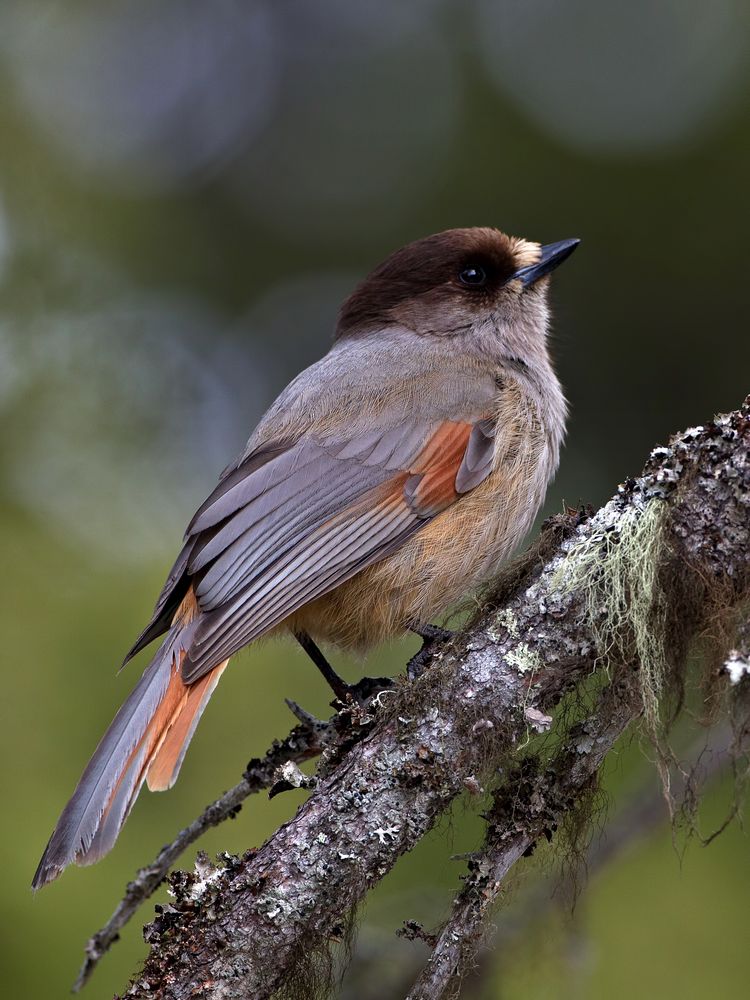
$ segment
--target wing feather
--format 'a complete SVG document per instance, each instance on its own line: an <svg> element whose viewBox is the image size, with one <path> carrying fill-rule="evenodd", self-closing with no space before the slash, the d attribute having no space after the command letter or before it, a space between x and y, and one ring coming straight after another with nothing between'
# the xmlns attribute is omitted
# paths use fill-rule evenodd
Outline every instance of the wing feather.
<svg viewBox="0 0 750 1000"><path fill-rule="evenodd" d="M291 533L292 526L306 524L313 516L318 517L318 507L313 514L310 508L300 503L300 498L308 496L313 490L316 484L327 492L321 508L329 507L332 511L341 503L362 492L364 477L356 462L342 463L332 470L329 463L318 468L316 476L310 476L302 489L293 489L289 496L272 509L260 510L254 502L249 503L217 530L208 543L193 555L189 563L189 571L194 575L223 553L233 551L234 543L243 536L247 536L263 522L261 531L254 531L253 539L258 549L262 549L265 537L279 529ZM373 484L384 479L386 475L375 472L370 474ZM228 563L222 563L222 572L228 568Z"/></svg>
<svg viewBox="0 0 750 1000"><path fill-rule="evenodd" d="M261 574L232 601L203 616L183 667L183 677L187 683L202 674L204 663L213 661L222 649L238 649L272 628L300 607L348 579L374 557L383 558L387 544L398 537L399 543L425 523L407 508L401 488L404 477L400 477L395 490L377 505L362 503L331 518L310 534L303 545L292 547L273 564L271 573Z"/></svg>
<svg viewBox="0 0 750 1000"><path fill-rule="evenodd" d="M491 471L494 461L496 428L495 421L488 419L483 419L474 424L470 434L465 452L455 480L456 491L460 494L468 492L482 482Z"/></svg>
<svg viewBox="0 0 750 1000"><path fill-rule="evenodd" d="M182 663L182 679L191 685L252 640L276 627L303 605L332 590L365 567L386 556L491 472L494 443L491 421L479 420L415 420L375 432L315 438L307 434L296 442L266 445L257 455L250 453L239 466L230 469L190 523L184 548L159 601L161 618L186 580L193 586L199 610ZM144 636L157 627L152 621Z"/></svg>

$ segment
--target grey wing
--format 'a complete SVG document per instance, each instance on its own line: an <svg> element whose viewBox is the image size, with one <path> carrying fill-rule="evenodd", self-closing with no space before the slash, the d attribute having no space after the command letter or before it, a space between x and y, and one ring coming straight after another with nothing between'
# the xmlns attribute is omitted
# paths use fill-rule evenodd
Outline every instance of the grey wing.
<svg viewBox="0 0 750 1000"><path fill-rule="evenodd" d="M185 575L193 589L201 613L191 626L182 678L190 684L248 643L279 624L299 607L339 585L369 564L383 558L459 497L455 480L466 456L474 425L464 421L444 421L397 428L343 440L316 440L308 436L242 477L240 468L203 505L190 526L184 559ZM475 458L483 468L490 468L477 451Z"/></svg>
<svg viewBox="0 0 750 1000"><path fill-rule="evenodd" d="M488 418L479 421L473 426L465 453L456 477L455 485L457 493L465 493L474 488L486 478L492 470L495 453L495 447L496 425L494 419Z"/></svg>
<svg viewBox="0 0 750 1000"><path fill-rule="evenodd" d="M188 563L196 545L196 537L192 530L194 523L206 508L222 496L240 480L247 478L264 465L287 450L290 445L282 444L260 448L241 463L229 466L222 475L218 485L194 516L187 530L183 546L169 573L158 599L151 619L128 652L123 661L123 667L139 652L168 631L175 613L190 587L190 577L187 571Z"/></svg>
<svg viewBox="0 0 750 1000"><path fill-rule="evenodd" d="M336 421L340 430L324 439L297 432L276 413L274 422L290 429L288 440L262 441L256 431L254 449L246 452L238 465L230 469L190 523L183 548L161 596L151 623L131 651L132 655L166 629L189 587L194 591L200 613L191 627L190 647L183 663L183 679L191 683L255 638L272 629L302 605L331 590L369 564L385 557L463 493L473 488L491 472L494 446L492 422L477 418L476 406L484 408L494 388L464 379L462 390L441 396L442 417L432 418L437 403L424 392L424 405L417 405L412 393L409 420L397 417L401 406L391 407L386 429L375 432L361 405L342 405L342 411L353 413L349 426L341 418ZM461 396L454 411L467 416L446 417L446 399ZM295 413L296 397L283 400L285 412ZM312 396L295 391L310 407Z"/></svg>
<svg viewBox="0 0 750 1000"><path fill-rule="evenodd" d="M384 557L429 519L410 504L403 487L431 429L423 425L419 433L404 433L402 427L342 442L322 442L307 437L257 473L237 483L205 506L190 528L196 542L186 565L201 612L183 665L183 680L191 683L241 647L271 629L305 603L335 587L373 561Z"/></svg>

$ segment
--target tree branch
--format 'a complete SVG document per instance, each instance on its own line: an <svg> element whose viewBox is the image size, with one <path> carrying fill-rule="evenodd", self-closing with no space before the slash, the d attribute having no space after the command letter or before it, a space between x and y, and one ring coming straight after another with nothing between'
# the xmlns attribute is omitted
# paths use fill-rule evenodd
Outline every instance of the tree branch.
<svg viewBox="0 0 750 1000"><path fill-rule="evenodd" d="M487 922L478 935L480 939L476 957L467 948L464 976L460 984L467 997L484 996L490 976L496 976L505 958L512 959L517 952L516 942L550 911L566 911L570 918L570 907L579 889L578 874L582 869L584 885L588 885L599 871L652 836L669 821L662 787L654 782L653 773L628 790L623 802L601 830L591 828L584 858L576 853L571 871L561 869L556 851L554 868L546 857L513 892L512 897L499 893L494 896L500 911L486 912ZM407 951L396 946L386 930L365 926L361 931L341 989L341 1000L369 1000L406 996L425 962L419 947ZM680 756L685 774L705 791L726 774L736 756L735 737L729 725L724 721L708 733L700 732ZM426 931L417 921L406 920L395 936L407 940L422 940L433 948L441 936ZM490 828L483 851L470 857L473 871L490 870L490 862L483 857L493 836ZM516 798L506 779L502 788ZM562 862L570 848L563 847ZM459 905L459 897L454 901L453 909ZM677 794L687 792L683 786Z"/></svg>
<svg viewBox="0 0 750 1000"><path fill-rule="evenodd" d="M561 818L591 786L606 755L631 721L641 713L640 701L631 687L606 687L594 714L573 728L548 768L537 774L534 757L529 759L531 766L515 769L494 798L494 806L488 817L489 827L484 850L470 861L470 874L454 902L451 916L440 933L428 962L408 996L408 1000L436 1000L457 994L460 983L481 941L487 916L496 902L506 875L521 858L531 854L538 839L545 834L551 837Z"/></svg>
<svg viewBox="0 0 750 1000"><path fill-rule="evenodd" d="M606 866L651 836L669 820L662 788L649 782L647 786L641 784L629 793L624 804L598 835L593 838L586 851L583 867L587 883ZM572 878L560 880L558 874L547 872L522 891L520 898L514 900L512 908L500 915L495 928L488 928L475 969L467 970L464 985L480 982L489 969L490 960L494 963L503 952L508 952L520 937L538 918L555 905L564 909L575 896L575 886ZM697 779L703 788L707 788L727 773L738 749L730 726L724 721L712 731L708 738L703 733L696 737L684 755L686 781L681 791L687 793L689 785Z"/></svg>
<svg viewBox="0 0 750 1000"><path fill-rule="evenodd" d="M280 768L289 763L297 764L315 757L322 751L327 732L328 724L315 725L316 719L308 723L295 727L284 740L274 742L263 758L250 761L240 781L210 805L192 822L177 834L173 841L162 848L154 861L138 870L134 879L128 883L124 896L105 925L90 938L85 947L85 959L71 991L78 992L86 983L101 959L118 937L120 932L144 901L155 892L179 857L209 829L235 817L248 797L272 786L277 779Z"/></svg>
<svg viewBox="0 0 750 1000"><path fill-rule="evenodd" d="M684 677L687 644L707 627L707 614L727 614L747 595L750 572L750 400L742 409L682 435L653 453L640 478L626 482L600 512L556 519L530 557L507 573L476 619L433 659L433 665L418 680L387 697L374 729L351 749L325 752L316 788L297 813L258 850L215 869L202 864L196 873L173 880L175 900L146 931L152 951L127 996L175 1000L203 994L224 998L266 998L301 975L326 969L326 946L342 934L342 917L415 845L464 789L518 754L530 731L573 689L607 672L623 690L623 717L601 731L601 753L635 712L630 696L643 699L651 732L658 736L660 706ZM560 788L571 794L597 768L598 753L592 752L576 778L562 775ZM499 876L521 852L522 837L508 855ZM323 954L317 967L310 960Z"/></svg>
<svg viewBox="0 0 750 1000"><path fill-rule="evenodd" d="M254 758L248 763L240 781L211 804L192 822L178 833L173 841L163 847L154 861L138 870L134 879L128 883L124 896L105 925L90 937L85 947L85 958L71 992L79 992L88 981L99 962L119 937L119 933L146 900L155 893L178 858L209 829L237 816L247 798L264 790L269 790L269 797L293 787L310 787L296 765L319 756L327 746L350 744L362 738L375 718L350 699L327 721L316 719L287 698L289 709L301 722L282 740L275 740L263 758Z"/></svg>

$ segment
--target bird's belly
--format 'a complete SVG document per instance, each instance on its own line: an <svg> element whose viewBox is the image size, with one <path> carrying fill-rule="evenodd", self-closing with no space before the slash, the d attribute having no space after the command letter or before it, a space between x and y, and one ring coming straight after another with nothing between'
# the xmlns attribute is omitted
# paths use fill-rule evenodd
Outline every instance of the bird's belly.
<svg viewBox="0 0 750 1000"><path fill-rule="evenodd" d="M552 468L536 455L534 461L529 460L496 470L485 481L432 520L393 554L369 567L325 595L300 609L287 623L291 628L302 628L317 639L361 651L406 631L411 625L433 621L491 577L526 534L542 502Z"/></svg>

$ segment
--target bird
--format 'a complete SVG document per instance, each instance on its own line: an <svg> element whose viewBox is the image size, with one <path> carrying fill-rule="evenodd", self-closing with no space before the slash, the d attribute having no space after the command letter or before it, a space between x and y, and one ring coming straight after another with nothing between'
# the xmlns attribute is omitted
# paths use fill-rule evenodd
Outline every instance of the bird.
<svg viewBox="0 0 750 1000"><path fill-rule="evenodd" d="M160 638L160 646L98 745L47 844L31 885L36 889L55 879L69 864L94 864L112 848L144 782L155 792L174 785L195 728L232 655L261 637L291 632L322 670L334 674L318 644L362 652L410 630L430 635L424 628L492 577L529 530L557 468L568 407L549 354L549 274L576 250L578 238L542 245L486 226L446 230L417 240L393 252L360 283L340 309L331 349L286 386L264 415L242 451L195 514L148 623L128 653L125 662Z"/></svg>

